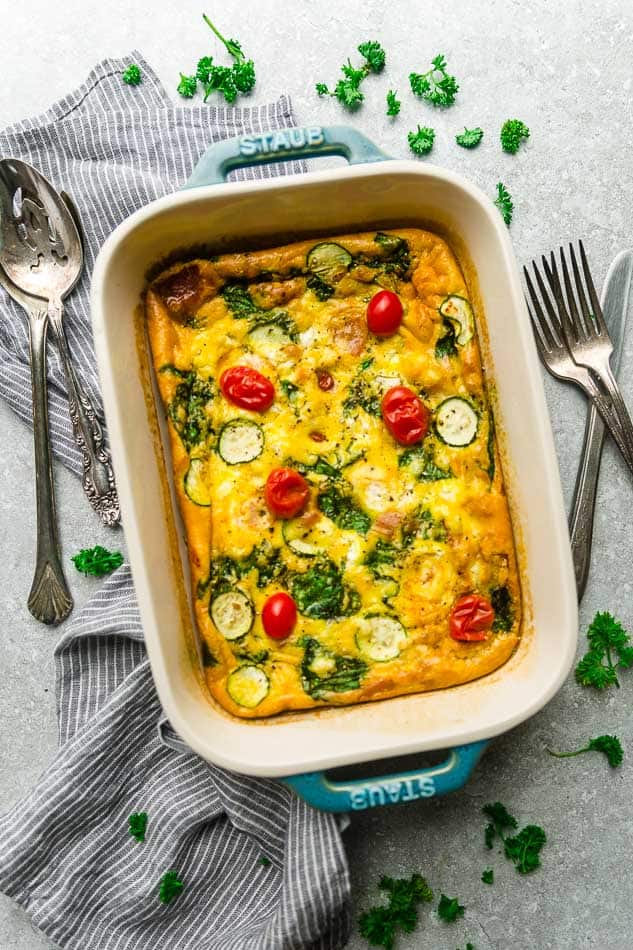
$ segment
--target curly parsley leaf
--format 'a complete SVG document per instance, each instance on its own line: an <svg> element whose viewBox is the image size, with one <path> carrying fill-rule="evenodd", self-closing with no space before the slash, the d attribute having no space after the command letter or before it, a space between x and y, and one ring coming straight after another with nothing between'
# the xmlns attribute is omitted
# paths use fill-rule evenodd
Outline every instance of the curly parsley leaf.
<svg viewBox="0 0 633 950"><path fill-rule="evenodd" d="M159 898L161 902L167 904L180 894L184 887L184 883L180 880L176 871L170 870L165 873L159 884Z"/></svg>
<svg viewBox="0 0 633 950"><path fill-rule="evenodd" d="M511 225L514 207L512 199L510 194L502 182L497 182L497 196L493 202L500 212L503 219L507 226Z"/></svg>
<svg viewBox="0 0 633 950"><path fill-rule="evenodd" d="M550 755L560 758L573 757L587 752L594 751L602 752L605 756L610 766L613 768L619 767L623 761L624 751L621 743L618 737L614 735L603 735L590 739L586 745L576 750L568 752L557 752L548 748L547 750Z"/></svg>
<svg viewBox="0 0 633 950"><path fill-rule="evenodd" d="M368 74L381 72L384 67L386 58L384 48L376 41L368 41L358 45L358 51L365 61L360 67L353 66L350 60L340 68L344 77L338 81L333 92L328 88L327 84L320 82L316 83L316 91L319 96L328 95L336 98L343 106L352 111L358 108L365 98L360 86Z"/></svg>
<svg viewBox="0 0 633 950"><path fill-rule="evenodd" d="M517 119L509 119L501 126L500 139L502 148L506 153L515 154L518 150L523 140L529 138L530 134L529 128L521 121Z"/></svg>
<svg viewBox="0 0 633 950"><path fill-rule="evenodd" d="M540 866L540 852L547 839L542 827L534 825L528 825L515 836L504 840L504 848L505 854L515 865L518 872L522 874L531 873Z"/></svg>
<svg viewBox="0 0 633 950"><path fill-rule="evenodd" d="M465 127L464 132L456 135L456 143L462 147L469 149L475 148L482 140L484 133L482 129L478 127L470 130Z"/></svg>
<svg viewBox="0 0 633 950"><path fill-rule="evenodd" d="M381 72L385 65L386 55L384 50L380 43L376 41L368 41L358 45L358 51L366 61L366 66L362 67L371 72L377 73Z"/></svg>
<svg viewBox="0 0 633 950"><path fill-rule="evenodd" d="M389 895L388 904L371 908L359 916L359 933L374 946L382 947L386 950L392 950L398 928L408 934L414 930L418 920L417 904L424 902L429 903L433 901L433 893L425 879L415 872L410 879L395 879L385 876L379 881L379 888Z"/></svg>
<svg viewBox="0 0 633 950"><path fill-rule="evenodd" d="M429 153L433 147L435 135L435 131L429 127L422 127L418 125L417 130L408 132L408 143L411 150L417 155L423 156Z"/></svg>
<svg viewBox="0 0 633 950"><path fill-rule="evenodd" d="M196 92L198 83L198 79L196 75L187 76L181 72L180 75L180 81L177 86L177 92L185 98L193 98Z"/></svg>
<svg viewBox="0 0 633 950"><path fill-rule="evenodd" d="M96 546L90 549L82 549L71 558L77 570L87 576L90 575L100 577L112 572L122 565L124 559L122 554L119 551L113 552L97 544Z"/></svg>
<svg viewBox="0 0 633 950"><path fill-rule="evenodd" d="M135 64L131 64L122 72L122 78L123 82L129 85L135 86L140 84L142 80L142 75L139 66Z"/></svg>
<svg viewBox="0 0 633 950"><path fill-rule="evenodd" d="M491 867L483 871L481 878L482 882L487 884L492 885L494 881L494 871Z"/></svg>
<svg viewBox="0 0 633 950"><path fill-rule="evenodd" d="M441 894L437 911L439 918L448 923L455 922L458 918L463 917L465 911L465 907L459 903L457 898L448 898L445 894Z"/></svg>
<svg viewBox="0 0 633 950"><path fill-rule="evenodd" d="M633 665L633 650L629 636L621 623L608 612L597 612L586 633L589 643L589 650L577 665L575 672L576 680L580 685L591 686L597 689L604 689L612 685L620 688L616 668L627 668Z"/></svg>
<svg viewBox="0 0 633 950"><path fill-rule="evenodd" d="M529 873L540 866L540 852L547 839L544 831L540 826L532 825L527 825L516 836L508 837L506 833L519 827L517 821L500 802L484 805L482 811L490 820L484 834L486 846L491 849L497 835L504 844L504 851L507 858L513 861L518 872L522 874Z"/></svg>
<svg viewBox="0 0 633 950"><path fill-rule="evenodd" d="M394 117L399 114L401 107L401 103L398 99L395 90L389 90L386 97L387 107L387 116Z"/></svg>
<svg viewBox="0 0 633 950"><path fill-rule="evenodd" d="M427 73L410 73L409 80L413 93L436 106L445 107L452 105L459 88L455 78L446 71L446 59L441 53L432 60L432 67Z"/></svg>
<svg viewBox="0 0 633 950"><path fill-rule="evenodd" d="M129 816L128 821L130 834L137 842L144 842L146 831L148 818L147 813L143 812L139 813L135 813Z"/></svg>

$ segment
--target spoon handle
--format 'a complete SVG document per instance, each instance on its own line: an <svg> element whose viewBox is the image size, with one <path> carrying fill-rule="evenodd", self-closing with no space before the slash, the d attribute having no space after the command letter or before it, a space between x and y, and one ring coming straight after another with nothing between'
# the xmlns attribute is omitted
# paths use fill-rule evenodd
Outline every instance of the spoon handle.
<svg viewBox="0 0 633 950"><path fill-rule="evenodd" d="M60 558L57 528L48 423L45 343L47 330L47 311L29 311L29 329L32 388L36 486L37 534L37 548L35 573L28 599L28 609L35 618L46 624L58 624L72 611L73 602L65 580Z"/></svg>
<svg viewBox="0 0 633 950"><path fill-rule="evenodd" d="M66 381L70 415L75 442L81 450L83 463L82 485L89 501L93 508L99 515L105 525L114 527L120 520L120 509L113 468L109 451L105 445L103 431L91 401L78 379L73 367L68 344L63 324L63 305L59 302L50 302L48 311L49 319L55 332Z"/></svg>

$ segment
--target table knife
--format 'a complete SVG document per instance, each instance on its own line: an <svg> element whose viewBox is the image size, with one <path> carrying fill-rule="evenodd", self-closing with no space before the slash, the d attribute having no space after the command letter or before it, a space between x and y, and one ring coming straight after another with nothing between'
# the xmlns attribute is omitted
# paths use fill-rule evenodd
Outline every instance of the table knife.
<svg viewBox="0 0 633 950"><path fill-rule="evenodd" d="M590 566L596 493L605 433L604 424L595 408L590 404L587 413L582 452L576 480L569 522L570 538L579 603L581 601L586 587ZM613 345L611 360L613 372L617 376L625 332L633 271L633 251L626 250L620 253L613 261L606 277L601 298L601 306Z"/></svg>

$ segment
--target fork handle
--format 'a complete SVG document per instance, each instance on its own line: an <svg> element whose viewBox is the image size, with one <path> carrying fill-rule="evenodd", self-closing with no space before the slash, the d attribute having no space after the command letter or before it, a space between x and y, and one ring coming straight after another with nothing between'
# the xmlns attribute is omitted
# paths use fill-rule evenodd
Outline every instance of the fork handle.
<svg viewBox="0 0 633 950"><path fill-rule="evenodd" d="M591 373L587 371L581 384L592 400L630 469L633 473L633 425L607 361L606 371L600 377L611 398L606 398L597 385ZM618 412L616 405L616 397L621 405L623 412ZM606 380L610 376L611 386Z"/></svg>
<svg viewBox="0 0 633 950"><path fill-rule="evenodd" d="M70 415L74 439L82 454L83 470L82 483L84 491L90 503L106 526L115 526L120 520L120 509L111 458L104 441L103 431L91 401L78 379L73 367L63 323L63 306L60 301L50 302L48 313L49 319L55 332L66 382Z"/></svg>
<svg viewBox="0 0 633 950"><path fill-rule="evenodd" d="M569 521L570 539L579 603L585 592L590 567L595 507L599 472L605 435L605 426L594 405L590 404L588 409L580 464L576 480Z"/></svg>
<svg viewBox="0 0 633 950"><path fill-rule="evenodd" d="M36 495L37 539L36 568L27 604L32 616L46 624L58 624L72 611L73 601L67 586L61 563L58 539L49 435L46 378L46 358L45 353L47 326L47 314L45 310L29 312L29 336L31 364Z"/></svg>
<svg viewBox="0 0 633 950"><path fill-rule="evenodd" d="M611 368L609 358L605 357L600 368L599 378L607 391L611 400L614 412L617 417L620 424L623 437L627 450L628 458L633 459L633 423L628 409L622 396L619 386Z"/></svg>

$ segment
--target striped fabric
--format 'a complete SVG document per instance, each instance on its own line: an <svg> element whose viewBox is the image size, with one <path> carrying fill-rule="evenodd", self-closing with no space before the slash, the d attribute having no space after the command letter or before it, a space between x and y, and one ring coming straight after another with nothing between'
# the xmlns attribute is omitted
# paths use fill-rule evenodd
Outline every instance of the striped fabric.
<svg viewBox="0 0 633 950"><path fill-rule="evenodd" d="M150 673L129 567L125 565L112 575L84 610L72 620L56 651L60 751L31 794L0 819L0 889L17 901L57 947L80 950L294 950L343 947L349 932L349 876L338 825L332 816L315 811L275 781L246 778L212 767L191 753L175 751L161 743L156 726L163 716ZM293 124L290 103L284 96L272 105L249 109L173 106L153 72L138 53L99 64L83 86L40 116L0 133L0 152L30 161L75 198L85 226L87 274L68 306L68 332L72 353L86 385L101 406L89 325L88 278L95 256L106 235L134 209L181 186L207 144L226 136ZM30 389L25 318L4 295L0 297L0 394L28 424L30 420ZM58 355L49 347L49 403L55 452L77 474L81 461L72 441ZM158 900L159 881L167 870L177 870L185 889L167 906ZM141 810L149 814L146 843L138 843L127 833L127 816ZM119 74L133 60L140 64L145 82L134 90L123 85Z"/></svg>

